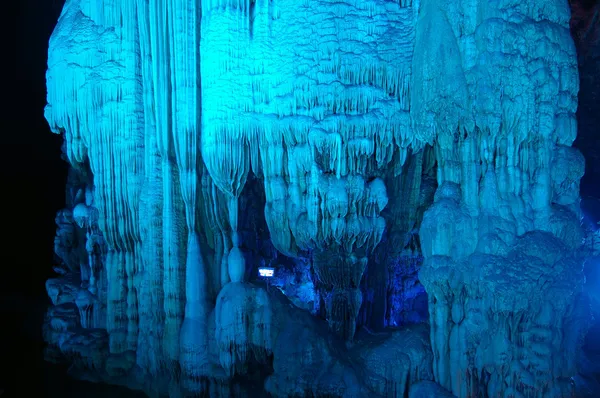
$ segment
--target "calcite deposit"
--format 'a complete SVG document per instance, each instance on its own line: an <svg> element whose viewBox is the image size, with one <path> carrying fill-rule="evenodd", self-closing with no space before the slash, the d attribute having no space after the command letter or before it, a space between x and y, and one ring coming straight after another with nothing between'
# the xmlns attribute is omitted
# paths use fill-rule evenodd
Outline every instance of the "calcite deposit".
<svg viewBox="0 0 600 398"><path fill-rule="evenodd" d="M46 117L53 131L64 136L64 153L71 167L67 207L57 215L56 251L62 274L46 284L52 302L45 328L49 359L72 361L78 376L144 390L150 395L271 396L409 397L571 397L580 349L589 324L590 309L584 287L584 232L580 226L579 183L584 173L584 157L571 146L577 135L576 111L579 82L575 46L569 30L570 9L567 0L497 1L373 0L68 0L50 41ZM273 278L259 276L263 269L272 270Z"/></svg>

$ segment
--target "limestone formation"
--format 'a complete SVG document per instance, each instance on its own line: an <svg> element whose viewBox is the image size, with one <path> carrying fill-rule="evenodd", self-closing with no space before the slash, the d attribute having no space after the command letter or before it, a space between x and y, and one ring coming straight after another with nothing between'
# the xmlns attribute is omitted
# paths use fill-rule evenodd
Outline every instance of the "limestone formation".
<svg viewBox="0 0 600 398"><path fill-rule="evenodd" d="M578 131L575 116L579 83L575 47L569 32L569 9L567 0L498 1L376 0L68 0L50 41L46 117L53 131L62 134L71 171L67 208L58 214L55 245L64 275L47 283L54 306L47 313L48 358L76 362L80 375L145 390L148 394L242 396L258 391L276 396L394 396L571 397L578 353L588 326L589 306L585 306L583 233L580 223L579 182L584 173L584 159L572 145ZM275 277L266 281L257 275L260 267L274 268Z"/></svg>

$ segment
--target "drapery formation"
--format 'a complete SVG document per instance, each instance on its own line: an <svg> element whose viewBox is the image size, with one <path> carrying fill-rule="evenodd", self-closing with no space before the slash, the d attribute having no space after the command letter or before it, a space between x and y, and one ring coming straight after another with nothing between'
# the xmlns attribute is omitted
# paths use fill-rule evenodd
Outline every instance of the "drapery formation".
<svg viewBox="0 0 600 398"><path fill-rule="evenodd" d="M135 354L134 363L150 375L178 365L191 390L201 389L200 379L215 370L208 356L212 328L225 318L212 314L225 304L219 294L227 283L246 282L253 265L247 263L239 220L241 197L250 174L263 185L266 199L264 215L273 246L285 256L309 258L320 287L329 328L349 342L354 339L357 315L364 304L361 282L366 271L372 281L386 280L389 265L417 235L424 260L421 277L430 299L429 305L435 381L462 397L484 388L489 395L514 390L562 395L562 379L572 372L578 329L560 341L553 333L577 315L573 303L582 282L580 262L573 255L581 241L578 219L578 184L583 172L582 157L570 146L575 137L578 82L574 48L568 29L567 1L491 2L464 0L445 5L435 1L148 0L70 0L66 5L50 43L47 119L55 132L64 132L67 158L74 166L91 169L99 227L106 242L104 287L106 315L93 326L107 329L111 356ZM535 324L543 344L531 348L539 360L524 363L519 356ZM488 363L488 352L474 352L472 344L506 348L508 359L499 364ZM555 370L540 365L554 349L569 352ZM384 317L386 309L371 303L364 318ZM250 347L226 332L230 339L220 346ZM565 301L549 303L546 297L559 291ZM220 363L235 368L229 352ZM233 311L243 317L246 303ZM509 290L518 285L522 297ZM483 329L492 337L483 342ZM449 373L458 367L461 377Z"/></svg>

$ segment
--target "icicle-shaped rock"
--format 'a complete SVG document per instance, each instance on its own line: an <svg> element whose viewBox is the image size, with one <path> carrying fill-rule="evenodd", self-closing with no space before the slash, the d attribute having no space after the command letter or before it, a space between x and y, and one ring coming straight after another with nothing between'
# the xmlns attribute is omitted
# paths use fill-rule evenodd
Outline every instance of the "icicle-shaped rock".
<svg viewBox="0 0 600 398"><path fill-rule="evenodd" d="M237 395L229 383L256 360L275 372L262 384L273 395L301 395L316 391L345 396L427 394L566 396L586 315L577 304L582 285L578 185L584 170L581 155L570 146L575 138L578 82L575 51L568 29L569 8L565 0L510 1L360 0L68 0L50 42L46 117L53 131L64 135L65 153L71 167L67 208L58 215L55 247L62 275L46 283L53 303L45 330L52 357L65 356L107 378L162 395L192 394ZM389 285L400 256L409 254L428 293L432 354L424 343L421 357L410 346L413 334L392 333L391 340L354 336L396 317L397 306L387 309ZM278 257L309 264L326 324L317 322L282 298L254 285L258 264L276 264ZM247 204L260 202L261 227L250 225ZM340 359L341 353L377 369L359 372ZM411 383L427 380L412 392ZM312 339L306 346L288 343Z"/></svg>

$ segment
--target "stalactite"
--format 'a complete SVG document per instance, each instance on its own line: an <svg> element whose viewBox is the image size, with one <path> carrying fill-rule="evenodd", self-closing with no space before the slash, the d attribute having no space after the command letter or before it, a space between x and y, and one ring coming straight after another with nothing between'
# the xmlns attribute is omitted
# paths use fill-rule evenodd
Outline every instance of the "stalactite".
<svg viewBox="0 0 600 398"><path fill-rule="evenodd" d="M562 381L572 375L579 330L565 321L580 316L571 301L580 288L578 186L584 161L570 146L576 135L577 77L574 49L568 35L566 2L438 2L431 0L366 1L216 0L68 0L50 43L46 117L53 131L64 135L66 157L75 169L88 170L93 179L74 189L69 207L58 216L57 252L71 275L49 281L47 287L54 304L47 333L55 348L83 367L98 367L100 374L135 379L136 386L164 394L201 394L222 389L236 376L247 374L254 359L273 370L264 383L268 393L291 394L286 376L295 381L294 395L316 390L355 397L367 391L390 395L412 395L412 383L435 378L440 397L448 390L459 396L511 394L563 396L570 389ZM310 264L329 328L342 339L333 338L308 313L300 312L276 289L272 292L252 284L255 267L278 262L258 257L246 224L249 199L243 194L245 186L264 188L264 221L269 231L257 232L289 260ZM402 322L393 303L373 304L417 284L390 290L403 261L410 262L408 280L418 275L428 293L430 330L368 332L374 316L379 327ZM552 350L566 353L550 368L547 364ZM86 241L79 252L66 247L76 238ZM429 332L431 347L416 341ZM101 354L94 358L86 349L93 345ZM415 355L412 343L427 354ZM353 359L342 362L340 351ZM531 354L528 364L518 358Z"/></svg>
<svg viewBox="0 0 600 398"><path fill-rule="evenodd" d="M184 314L185 299L184 295L185 279L185 240L186 232L182 202L174 202L174 198L180 194L178 174L164 157L162 166L163 174L164 203L163 208L163 239L164 261L164 273L163 286L165 299L164 304L165 318L164 343L165 355L169 361L179 361L179 336Z"/></svg>

